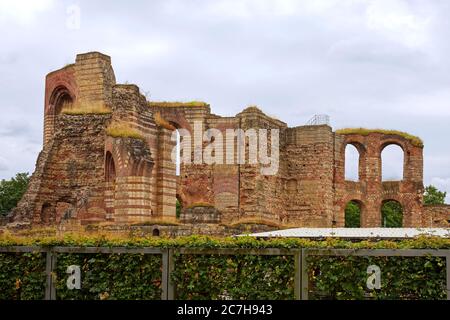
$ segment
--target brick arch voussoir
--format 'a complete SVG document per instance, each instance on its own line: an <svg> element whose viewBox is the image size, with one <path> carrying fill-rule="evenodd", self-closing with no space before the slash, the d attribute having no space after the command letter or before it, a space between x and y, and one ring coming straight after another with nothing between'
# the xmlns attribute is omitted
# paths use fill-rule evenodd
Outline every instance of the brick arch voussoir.
<svg viewBox="0 0 450 320"><path fill-rule="evenodd" d="M54 85L50 91L51 93L46 104L46 108L45 113L48 114L54 114L56 110L55 109L56 102L61 95L64 94L68 94L74 103L78 98L78 94L77 90L76 85L68 81L61 80L54 84Z"/></svg>
<svg viewBox="0 0 450 320"><path fill-rule="evenodd" d="M174 124L177 129L185 129L192 133L192 127L188 120L187 119L185 113L181 111L176 111L168 112L161 111L161 116L167 121L173 124Z"/></svg>

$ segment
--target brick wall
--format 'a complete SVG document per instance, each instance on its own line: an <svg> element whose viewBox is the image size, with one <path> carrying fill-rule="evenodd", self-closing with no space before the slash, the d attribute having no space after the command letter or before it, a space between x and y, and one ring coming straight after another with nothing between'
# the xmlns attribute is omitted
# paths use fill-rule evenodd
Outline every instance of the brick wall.
<svg viewBox="0 0 450 320"><path fill-rule="evenodd" d="M236 224L244 221L258 225L258 221L267 221L271 225L285 225L309 227L341 227L345 224L344 208L350 200L358 201L362 206L361 226L366 227L381 226L381 205L388 200L397 200L404 208L404 226L444 226L450 211L448 206L423 206L423 150L400 135L376 133L364 134L335 134L328 125L288 127L285 123L268 116L256 107L249 107L233 117L222 117L212 114L209 105L204 103L160 103L147 101L135 84L116 84L110 57L96 52L77 55L75 63L47 75L44 108L44 147L39 156L28 190L14 212L14 221L31 221L38 224L59 224L68 220L80 223L109 222L117 224L143 223L157 219L176 221L176 198L180 200L184 208L181 221L192 226L208 223ZM180 175L176 175L176 166L172 159L172 152L176 143L172 138L174 128L191 132L192 161L196 157L194 133L202 135L205 129L215 129L226 139L228 130L280 130L279 169L275 175L265 175L260 171L264 165L248 163L254 152L246 140L245 163L238 163L237 139L232 150L224 144L224 152L233 151L232 164L228 163L225 155L224 164L182 164ZM399 145L405 153L403 181L381 181L381 152L389 144ZM61 114L61 105L68 100L83 106L96 103L110 107L111 114L99 115L92 114L70 115ZM345 181L345 149L348 144L354 145L360 153L359 168L359 182ZM107 127L119 121L140 134L141 138L113 137L107 135ZM200 143L203 148L210 144L211 140ZM200 132L194 131L196 124L202 128ZM269 137L269 151L272 142Z"/></svg>

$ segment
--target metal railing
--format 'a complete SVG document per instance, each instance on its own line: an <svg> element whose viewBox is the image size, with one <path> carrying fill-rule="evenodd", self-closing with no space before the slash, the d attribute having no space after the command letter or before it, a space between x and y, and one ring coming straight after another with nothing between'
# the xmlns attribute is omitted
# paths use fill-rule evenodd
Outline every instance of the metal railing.
<svg viewBox="0 0 450 320"><path fill-rule="evenodd" d="M319 115L315 115L305 124L308 125L329 125L330 121L330 119L329 115L323 114L317 114Z"/></svg>

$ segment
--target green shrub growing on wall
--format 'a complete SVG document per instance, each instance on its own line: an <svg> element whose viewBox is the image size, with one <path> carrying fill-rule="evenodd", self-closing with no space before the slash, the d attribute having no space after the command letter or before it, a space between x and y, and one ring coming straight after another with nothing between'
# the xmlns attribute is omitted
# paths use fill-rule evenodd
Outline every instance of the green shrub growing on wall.
<svg viewBox="0 0 450 320"><path fill-rule="evenodd" d="M57 277L56 290L58 299L96 300L100 299L123 300L153 300L161 298L161 255L127 254L58 254L56 271ZM69 265L80 265L82 285L80 290L69 290L66 285L68 275L66 271Z"/></svg>
<svg viewBox="0 0 450 320"><path fill-rule="evenodd" d="M360 257L308 256L310 288L310 299L429 299L446 299L446 267L445 258L437 257ZM381 268L381 289L368 291L366 283L368 277L367 269L371 265L375 265Z"/></svg>
<svg viewBox="0 0 450 320"><path fill-rule="evenodd" d="M0 300L32 300L43 299L45 294L45 286L46 280L45 267L46 263L45 254L39 253L0 253Z"/></svg>
<svg viewBox="0 0 450 320"><path fill-rule="evenodd" d="M261 248L297 249L302 248L391 249L450 249L450 239L434 238L423 238L399 241L365 241L353 242L336 239L317 241L302 239L282 239L260 240L248 237L232 238L213 238L196 236L173 239L161 238L106 238L102 236L29 237L20 238L3 235L0 239L0 248L16 245L33 245L47 247L57 246L108 247L120 246L134 248L139 247L174 248L174 268L171 277L177 299L294 299L294 257L289 255L265 256L246 254L221 255L217 254L178 254L176 248L214 249L219 248L245 248L257 250ZM446 270L445 257L340 257L307 255L310 299L446 299ZM131 253L117 254L95 253L84 254L75 253L57 253L54 277L57 299L160 299L162 286L162 258L160 254L141 254ZM25 299L44 299L46 280L46 253L0 253L0 300ZM381 289L368 291L366 287L367 267L374 264L381 268ZM81 266L81 290L70 290L65 286L69 275L65 272L70 265Z"/></svg>
<svg viewBox="0 0 450 320"><path fill-rule="evenodd" d="M178 255L175 260L175 269L172 275L172 280L176 285L176 291L177 299L249 299L253 300L260 299L294 299L294 262L292 256L223 255Z"/></svg>

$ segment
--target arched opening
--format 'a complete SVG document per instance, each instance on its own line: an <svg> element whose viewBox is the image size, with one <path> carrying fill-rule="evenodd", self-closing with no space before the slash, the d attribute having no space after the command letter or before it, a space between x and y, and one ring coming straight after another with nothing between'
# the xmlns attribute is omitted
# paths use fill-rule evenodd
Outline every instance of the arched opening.
<svg viewBox="0 0 450 320"><path fill-rule="evenodd" d="M360 228L361 226L361 218L362 206L361 202L360 202L356 200L351 200L353 201L348 202L345 208L345 227L348 228Z"/></svg>
<svg viewBox="0 0 450 320"><path fill-rule="evenodd" d="M160 236L160 232L159 229L155 228L154 230L153 228L152 235L152 236L159 237Z"/></svg>
<svg viewBox="0 0 450 320"><path fill-rule="evenodd" d="M105 163L105 178L106 182L115 182L116 174L116 172L114 160L112 155L111 152L108 151L106 154Z"/></svg>
<svg viewBox="0 0 450 320"><path fill-rule="evenodd" d="M387 200L382 203L381 209L382 223L382 227L389 228L401 228L403 225L403 210L402 206L398 201L394 200Z"/></svg>
<svg viewBox="0 0 450 320"><path fill-rule="evenodd" d="M66 87L59 87L54 90L54 91L50 100L50 104L54 106L54 113L55 115L59 115L63 109L68 109L72 108L74 102L72 97Z"/></svg>
<svg viewBox="0 0 450 320"><path fill-rule="evenodd" d="M345 180L352 181L360 181L359 172L360 158L360 154L358 150L355 146L351 144L347 144L346 148L345 149Z"/></svg>
<svg viewBox="0 0 450 320"><path fill-rule="evenodd" d="M399 181L403 180L404 162L404 153L403 149L399 146L394 144L390 144L383 148L381 153L382 171L382 181Z"/></svg>

